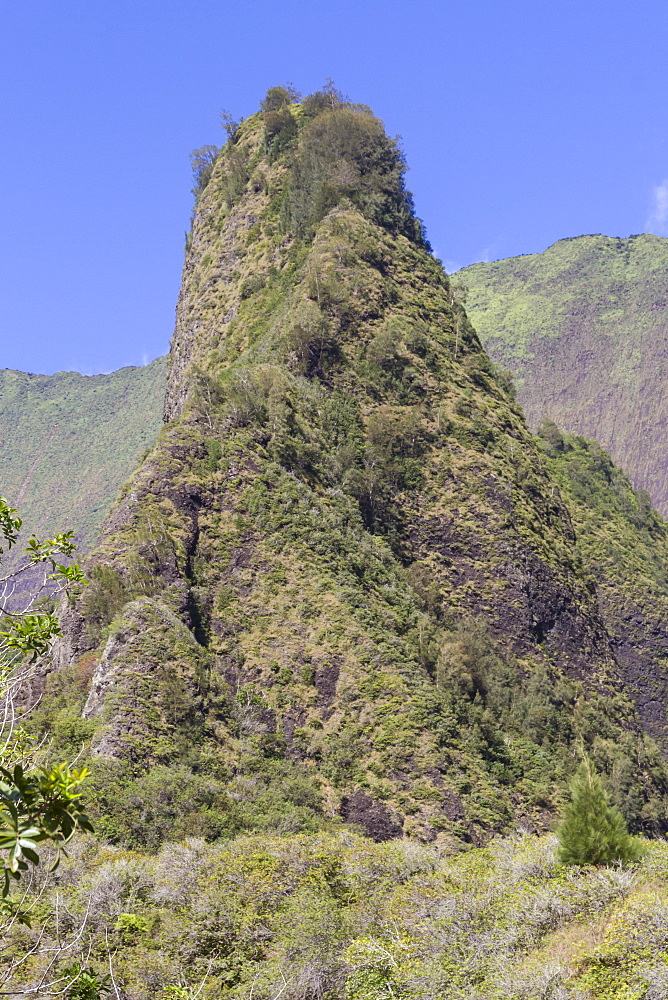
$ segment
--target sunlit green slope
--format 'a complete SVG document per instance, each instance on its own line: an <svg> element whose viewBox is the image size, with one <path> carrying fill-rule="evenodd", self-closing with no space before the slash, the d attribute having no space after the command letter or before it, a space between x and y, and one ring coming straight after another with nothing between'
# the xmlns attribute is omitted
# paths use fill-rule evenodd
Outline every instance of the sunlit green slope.
<svg viewBox="0 0 668 1000"><path fill-rule="evenodd" d="M165 358L160 358L143 368L126 368L106 375L84 376L74 372L63 372L48 376L29 374L6 369L0 371L0 493L21 510L26 531L47 534L57 530L75 529L79 545L85 552L92 547L111 502L145 450L155 442L161 422L165 380Z"/></svg>
<svg viewBox="0 0 668 1000"><path fill-rule="evenodd" d="M471 265L454 278L468 286L467 310L490 356L515 373L521 403L532 428L547 416L568 431L597 439L631 476L636 486L648 489L659 511L668 512L668 450L667 446L668 408L668 239L646 234L623 239L592 235L559 241L542 253Z"/></svg>

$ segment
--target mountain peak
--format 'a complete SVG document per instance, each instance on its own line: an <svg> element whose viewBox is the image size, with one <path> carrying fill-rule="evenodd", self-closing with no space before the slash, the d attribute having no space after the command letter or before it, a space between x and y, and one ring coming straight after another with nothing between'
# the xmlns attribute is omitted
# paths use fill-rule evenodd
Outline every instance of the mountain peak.
<svg viewBox="0 0 668 1000"><path fill-rule="evenodd" d="M202 177L186 257L169 364L165 427L155 447L126 486L90 564L91 585L69 613L65 658L93 669L86 724L94 727L93 745L123 786L135 789L136 772L178 765L209 776L226 805L211 823L255 828L261 806L237 810L238 796L277 795L279 813L297 805L294 830L347 821L379 839L398 836L478 842L520 814L541 826L572 763L575 740L594 741L602 766L634 751L641 727L598 608L594 585L577 550L572 522L542 448L529 433L507 377L485 355L460 298L428 247L404 185L404 157L369 110L320 97L311 103L269 92L264 109L241 124ZM641 805L659 795L648 762L638 799L619 797L637 824L647 823ZM540 779L548 805L534 784L536 754L546 761ZM179 830L191 833L193 820L184 815Z"/></svg>

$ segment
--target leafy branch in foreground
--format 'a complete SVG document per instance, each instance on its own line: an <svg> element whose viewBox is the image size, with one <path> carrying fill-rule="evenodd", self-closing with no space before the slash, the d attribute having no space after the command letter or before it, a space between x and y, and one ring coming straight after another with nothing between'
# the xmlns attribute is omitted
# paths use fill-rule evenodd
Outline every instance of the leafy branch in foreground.
<svg viewBox="0 0 668 1000"><path fill-rule="evenodd" d="M88 775L87 769L75 770L63 764L50 769L42 768L26 773L21 765L17 763L12 770L0 767L0 851L8 853L2 860L4 880L2 891L3 898L8 896L12 878L17 881L30 864L38 865L37 845L48 840L57 848L57 856L53 871L60 861L60 852L77 830L92 832L92 826L84 812L79 787Z"/></svg>
<svg viewBox="0 0 668 1000"><path fill-rule="evenodd" d="M41 541L32 535L25 548L26 558L16 570L0 579L0 872L2 876L2 900L8 897L12 880L18 880L29 867L39 863L38 845L48 842L56 848L56 866L61 852L76 830L90 831L92 827L82 807L80 787L88 773L86 769L76 770L65 764L50 768L36 767L31 760L29 742L17 725L16 705L20 700L20 690L32 673L24 664L33 665L48 652L54 639L61 633L58 616L37 604L45 596L52 602L74 584L86 581L78 565L59 561L71 557L76 548L71 530ZM0 497L0 541L9 548L17 543L23 521L4 498ZM28 578L30 586L24 594L25 574L37 565L42 573ZM0 556L5 548L0 544Z"/></svg>
<svg viewBox="0 0 668 1000"><path fill-rule="evenodd" d="M51 539L38 540L33 534L25 547L26 558L16 570L0 579L0 667L6 663L8 649L29 656L34 660L46 654L53 639L60 634L58 619L53 614L36 608L37 600L48 591L53 600L75 583L85 583L85 577L78 564L67 564L58 560L71 557L76 549L73 531L55 534ZM17 540L23 521L4 498L0 496L0 537L10 550ZM29 588L28 596L21 599L18 607L11 606L23 577L37 566L42 567L41 579ZM4 552L4 547L0 543L0 557Z"/></svg>

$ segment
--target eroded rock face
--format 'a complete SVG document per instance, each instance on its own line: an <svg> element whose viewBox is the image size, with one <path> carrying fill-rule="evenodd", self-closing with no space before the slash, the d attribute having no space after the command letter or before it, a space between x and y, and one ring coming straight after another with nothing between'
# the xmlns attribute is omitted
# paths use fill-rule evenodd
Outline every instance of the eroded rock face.
<svg viewBox="0 0 668 1000"><path fill-rule="evenodd" d="M100 718L103 725L96 738L93 749L96 754L114 758L145 756L150 747L141 745L143 738L153 743L162 736L167 738L177 722L198 711L201 674L206 669L206 655L188 628L158 600L142 598L128 603L116 620L95 668L83 714L86 719ZM177 693L170 705L170 690Z"/></svg>
<svg viewBox="0 0 668 1000"><path fill-rule="evenodd" d="M603 605L603 611L613 637L613 649L620 666L625 683L634 694L634 699L645 729L668 754L668 721L666 708L668 704L668 624L664 619L658 620L647 607L610 605L606 601Z"/></svg>
<svg viewBox="0 0 668 1000"><path fill-rule="evenodd" d="M258 220L244 203L229 211L220 231L204 225L194 225L191 243L184 266L182 286L177 304L175 329L170 349L164 411L164 421L170 421L181 415L191 387L188 370L192 361L200 352L203 343L217 343L224 328L233 320L238 309L238 302L235 297L238 293L238 269L240 258L237 249L245 233ZM209 300L212 296L225 305L222 317L218 314L211 321L207 315L193 307L193 299L198 295L202 261L205 256L210 258L203 290Z"/></svg>
<svg viewBox="0 0 668 1000"><path fill-rule="evenodd" d="M521 533L521 522L516 505L507 498L513 487L507 482L486 493L486 508L477 521L465 516L465 498L456 486L442 491L452 505L447 515L426 505L414 513L412 523L414 550L419 558L441 561L450 592L462 610L474 616L482 615L503 645L519 657L547 656L556 660L564 671L574 678L585 679L592 675L593 664L607 664L608 669L615 671L609 636L599 613L595 599L573 570L545 559ZM533 514L550 527L562 544L574 547L575 539L568 514L557 491L550 495L550 502Z"/></svg>
<svg viewBox="0 0 668 1000"><path fill-rule="evenodd" d="M349 823L362 828L365 834L375 841L380 842L398 838L403 836L403 829L383 803L376 802L363 792L357 790L349 797L344 797L341 807L341 816Z"/></svg>
<svg viewBox="0 0 668 1000"><path fill-rule="evenodd" d="M668 726L666 714L668 703L668 574L668 525L649 503L646 496L635 492L625 474L615 466L597 442L561 432L554 424L546 424L539 439L550 469L571 512L574 529L575 550L589 578L588 587L598 600L600 614L618 664L621 686L631 693L644 728L660 745L665 753L668 748Z"/></svg>

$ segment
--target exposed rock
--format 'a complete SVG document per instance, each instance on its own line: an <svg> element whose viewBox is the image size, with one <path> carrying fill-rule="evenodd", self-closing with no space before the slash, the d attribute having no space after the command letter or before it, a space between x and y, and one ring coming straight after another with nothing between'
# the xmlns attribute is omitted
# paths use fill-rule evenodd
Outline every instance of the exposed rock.
<svg viewBox="0 0 668 1000"><path fill-rule="evenodd" d="M366 835L377 842L382 842L403 836L402 826L397 822L384 804L372 799L362 791L354 791L350 797L344 797L341 804L341 816L350 824L361 827Z"/></svg>
<svg viewBox="0 0 668 1000"><path fill-rule="evenodd" d="M593 235L561 240L542 253L471 265L456 275L468 287L467 310L490 356L513 371L518 384L518 397L533 429L547 417L568 432L595 438L630 476L636 488L648 489L659 511L668 515L668 392L668 240L650 233L622 239Z"/></svg>

